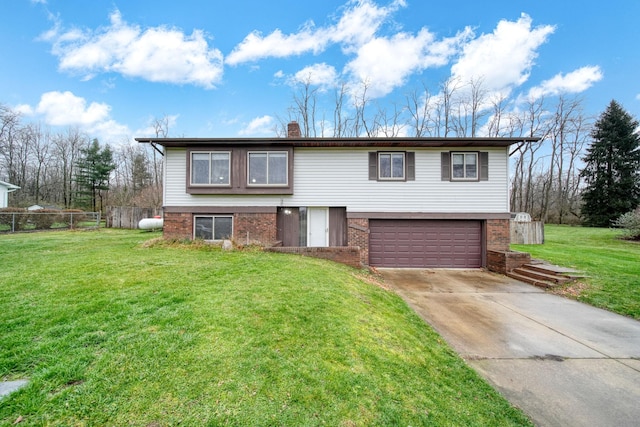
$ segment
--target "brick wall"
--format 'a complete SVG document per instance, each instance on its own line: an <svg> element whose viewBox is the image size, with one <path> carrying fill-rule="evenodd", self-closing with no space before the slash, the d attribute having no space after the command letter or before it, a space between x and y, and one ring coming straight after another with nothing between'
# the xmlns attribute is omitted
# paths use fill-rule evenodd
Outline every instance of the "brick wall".
<svg viewBox="0 0 640 427"><path fill-rule="evenodd" d="M486 221L487 251L509 251L510 247L510 219L488 219Z"/></svg>
<svg viewBox="0 0 640 427"><path fill-rule="evenodd" d="M530 262L531 258L529 253L510 251L495 251L489 250L487 253L487 268L492 271L504 274L512 270Z"/></svg>
<svg viewBox="0 0 640 427"><path fill-rule="evenodd" d="M344 264L357 268L361 268L362 266L360 259L360 249L356 247L274 247L266 249L272 252L295 254L317 258L325 259Z"/></svg>
<svg viewBox="0 0 640 427"><path fill-rule="evenodd" d="M365 218L348 218L348 245L354 247L360 248L360 262L364 265L368 265L369 259L369 220Z"/></svg>
<svg viewBox="0 0 640 427"><path fill-rule="evenodd" d="M180 240L187 239L192 239L193 233L193 217L191 213L165 213L163 223L163 236L167 239L176 239Z"/></svg>
<svg viewBox="0 0 640 427"><path fill-rule="evenodd" d="M245 245L250 244L257 244L265 246L271 246L277 241L277 213L237 213L234 219L234 239L236 243Z"/></svg>

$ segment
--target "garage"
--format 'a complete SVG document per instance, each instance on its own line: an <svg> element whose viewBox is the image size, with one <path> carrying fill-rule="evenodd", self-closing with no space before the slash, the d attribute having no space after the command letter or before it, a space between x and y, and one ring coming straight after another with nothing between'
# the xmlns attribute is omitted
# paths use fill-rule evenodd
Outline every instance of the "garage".
<svg viewBox="0 0 640 427"><path fill-rule="evenodd" d="M482 267L482 222L467 220L428 220L386 219L370 219L369 224L369 259L370 265L380 267L427 268L477 268Z"/></svg>

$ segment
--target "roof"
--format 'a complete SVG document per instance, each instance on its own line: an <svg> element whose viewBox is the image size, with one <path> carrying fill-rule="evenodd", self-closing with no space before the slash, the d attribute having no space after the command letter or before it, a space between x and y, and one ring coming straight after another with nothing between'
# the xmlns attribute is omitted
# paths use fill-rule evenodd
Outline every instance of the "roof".
<svg viewBox="0 0 640 427"><path fill-rule="evenodd" d="M7 187L9 192L11 192L20 189L20 187L3 181L0 181L0 185L3 186Z"/></svg>
<svg viewBox="0 0 640 427"><path fill-rule="evenodd" d="M347 148L360 147L506 147L519 143L538 141L541 138L531 137L495 138L482 137L470 138L432 138L403 137L385 138L277 138L272 138L135 138L137 142L156 144L166 147L173 147L229 145L289 146L298 147L343 147Z"/></svg>

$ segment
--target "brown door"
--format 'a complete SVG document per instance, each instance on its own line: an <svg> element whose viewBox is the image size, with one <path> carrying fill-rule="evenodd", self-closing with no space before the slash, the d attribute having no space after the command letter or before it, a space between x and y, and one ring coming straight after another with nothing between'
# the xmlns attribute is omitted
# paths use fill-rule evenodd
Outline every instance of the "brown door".
<svg viewBox="0 0 640 427"><path fill-rule="evenodd" d="M372 266L386 267L429 268L477 268L482 266L482 221L452 220L379 220L372 219L369 223L370 233L369 261Z"/></svg>

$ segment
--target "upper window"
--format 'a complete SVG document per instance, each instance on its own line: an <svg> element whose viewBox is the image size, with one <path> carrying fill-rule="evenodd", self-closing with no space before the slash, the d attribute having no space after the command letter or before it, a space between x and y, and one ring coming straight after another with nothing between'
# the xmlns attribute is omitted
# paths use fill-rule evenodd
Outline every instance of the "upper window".
<svg viewBox="0 0 640 427"><path fill-rule="evenodd" d="M230 158L231 156L229 152L191 152L191 185L230 185Z"/></svg>
<svg viewBox="0 0 640 427"><path fill-rule="evenodd" d="M383 180L405 180L405 154L403 151L398 153L378 153L378 179Z"/></svg>
<svg viewBox="0 0 640 427"><path fill-rule="evenodd" d="M248 186L286 186L288 183L288 152L269 151L267 152L248 152Z"/></svg>
<svg viewBox="0 0 640 427"><path fill-rule="evenodd" d="M393 152L369 152L368 157L369 163L368 168L369 176L369 180L386 181L414 181L416 168L415 165L415 152L408 151L406 152L395 151Z"/></svg>
<svg viewBox="0 0 640 427"><path fill-rule="evenodd" d="M453 180L478 180L478 153L451 153L451 167L452 169L451 176Z"/></svg>

